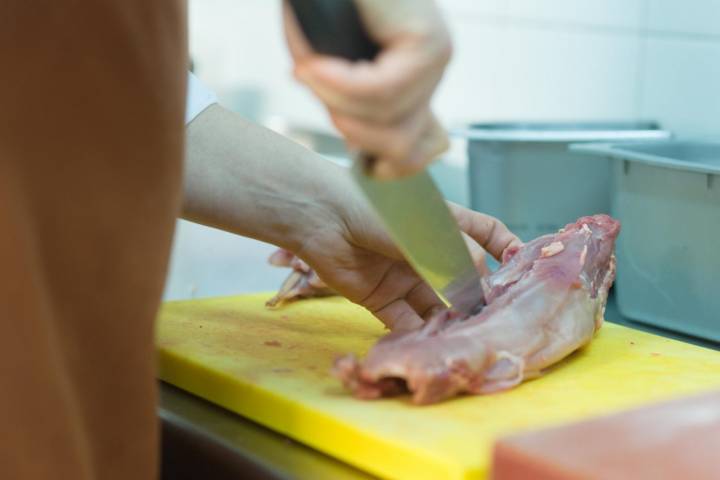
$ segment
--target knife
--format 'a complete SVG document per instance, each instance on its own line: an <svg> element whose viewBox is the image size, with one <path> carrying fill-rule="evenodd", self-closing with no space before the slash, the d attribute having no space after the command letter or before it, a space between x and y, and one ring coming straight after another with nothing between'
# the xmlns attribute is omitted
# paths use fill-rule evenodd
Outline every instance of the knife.
<svg viewBox="0 0 720 480"><path fill-rule="evenodd" d="M456 222L427 170L395 180L376 180L369 173L374 160L373 156L365 152L358 152L351 170L355 181L380 218L391 237L412 267L433 289L440 299L449 307L466 314L473 314L480 310L485 303L480 277ZM288 0L303 32L315 51L323 54L338 56L354 61L372 60L380 50L379 46L370 38L363 25L353 0Z"/></svg>

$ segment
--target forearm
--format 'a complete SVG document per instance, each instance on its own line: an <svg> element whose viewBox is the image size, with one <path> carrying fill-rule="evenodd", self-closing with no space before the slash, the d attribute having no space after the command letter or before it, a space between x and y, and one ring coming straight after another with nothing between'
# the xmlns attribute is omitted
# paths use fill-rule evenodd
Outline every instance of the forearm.
<svg viewBox="0 0 720 480"><path fill-rule="evenodd" d="M203 112L188 126L185 170L183 215L186 219L271 243L293 251L299 250L307 233L324 226L336 224L343 197L348 196L349 181L343 169L323 159L313 152L267 129L249 122L217 105L213 105Z"/></svg>

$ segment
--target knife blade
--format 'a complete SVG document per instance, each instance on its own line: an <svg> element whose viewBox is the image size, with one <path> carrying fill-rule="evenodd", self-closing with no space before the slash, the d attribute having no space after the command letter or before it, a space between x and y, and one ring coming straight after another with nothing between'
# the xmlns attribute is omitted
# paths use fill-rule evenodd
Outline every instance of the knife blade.
<svg viewBox="0 0 720 480"><path fill-rule="evenodd" d="M396 245L413 268L432 288L441 300L449 307L466 314L472 314L480 310L485 303L480 277L456 222L435 183L425 169L414 175L394 180L377 180L368 173L374 157L361 151L355 159L352 175L356 183L380 218ZM329 55L340 56L353 61L373 59L380 49L369 36L363 26L353 0L289 0L300 27L315 51Z"/></svg>

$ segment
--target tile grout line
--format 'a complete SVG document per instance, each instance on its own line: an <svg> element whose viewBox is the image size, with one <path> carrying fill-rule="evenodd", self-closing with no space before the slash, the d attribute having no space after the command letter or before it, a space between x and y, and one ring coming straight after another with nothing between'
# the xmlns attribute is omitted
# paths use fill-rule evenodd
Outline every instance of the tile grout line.
<svg viewBox="0 0 720 480"><path fill-rule="evenodd" d="M503 14L490 14L458 10L445 12L448 17L456 17L460 22L471 23L477 22L482 24L500 27L518 27L539 30L561 31L572 33L578 33L625 36L636 36L641 34L652 38L673 38L682 40L715 43L720 43L720 34L703 33L654 29L648 28L644 23L639 27L629 27L586 23L554 20L546 20Z"/></svg>

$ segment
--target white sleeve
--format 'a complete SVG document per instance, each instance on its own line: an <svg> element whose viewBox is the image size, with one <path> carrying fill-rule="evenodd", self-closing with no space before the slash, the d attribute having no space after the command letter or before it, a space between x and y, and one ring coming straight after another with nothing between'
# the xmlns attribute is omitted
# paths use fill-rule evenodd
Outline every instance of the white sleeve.
<svg viewBox="0 0 720 480"><path fill-rule="evenodd" d="M192 121L195 117L212 104L217 103L217 96L210 90L196 77L192 73L188 72L188 79L186 105L185 120L186 125Z"/></svg>

